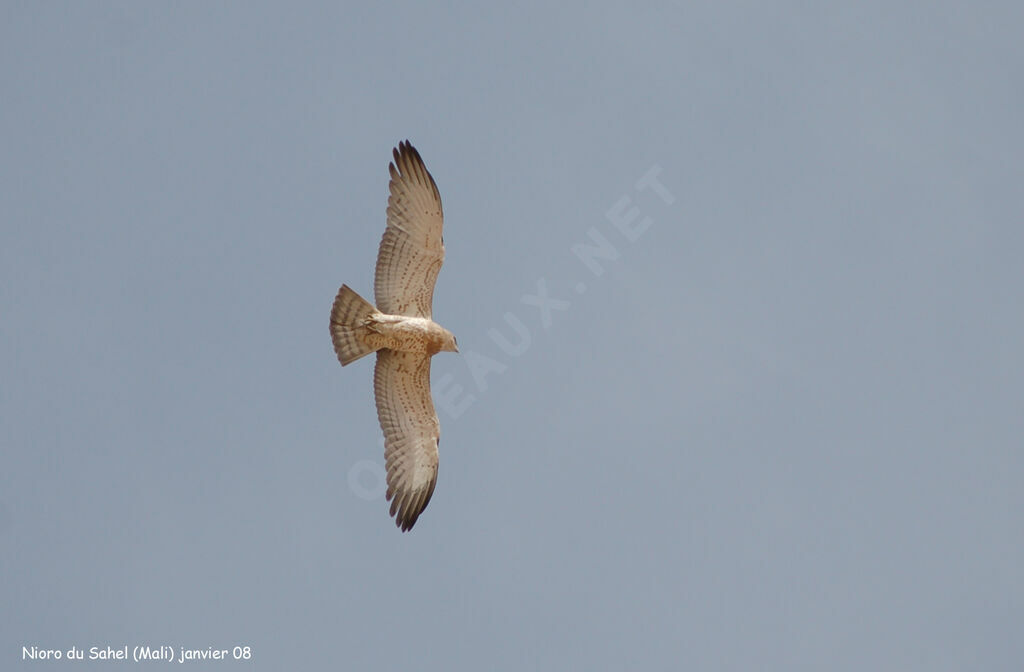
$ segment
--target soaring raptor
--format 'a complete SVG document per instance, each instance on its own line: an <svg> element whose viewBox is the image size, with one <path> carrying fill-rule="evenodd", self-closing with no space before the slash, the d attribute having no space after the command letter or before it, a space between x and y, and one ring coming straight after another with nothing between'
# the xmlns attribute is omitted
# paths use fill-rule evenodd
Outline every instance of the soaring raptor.
<svg viewBox="0 0 1024 672"><path fill-rule="evenodd" d="M442 206L438 189L416 149L406 140L393 150L394 161L389 165L390 177L387 224L378 252L375 274L375 307L343 284L334 301L330 318L330 330L335 352L343 366L373 352L377 353L374 382L377 413L385 438L385 454L387 477L387 498L391 503L390 512L403 532L411 529L431 498L436 483L440 427L430 393L430 358L439 351L458 351L454 335L432 320L432 299L436 279L444 258Z"/></svg>

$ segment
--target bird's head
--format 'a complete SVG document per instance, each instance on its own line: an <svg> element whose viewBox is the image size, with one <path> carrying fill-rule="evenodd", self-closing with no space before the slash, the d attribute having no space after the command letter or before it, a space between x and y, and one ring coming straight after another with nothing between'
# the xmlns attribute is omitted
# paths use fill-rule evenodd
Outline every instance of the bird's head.
<svg viewBox="0 0 1024 672"><path fill-rule="evenodd" d="M445 330L445 337L442 348L443 351L455 352L459 352L456 339L454 335L449 331Z"/></svg>

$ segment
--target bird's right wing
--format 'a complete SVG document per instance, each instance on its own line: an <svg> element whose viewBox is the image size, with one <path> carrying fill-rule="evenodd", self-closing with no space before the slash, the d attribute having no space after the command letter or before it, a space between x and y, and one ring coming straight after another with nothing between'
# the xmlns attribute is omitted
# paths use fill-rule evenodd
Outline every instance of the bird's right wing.
<svg viewBox="0 0 1024 672"><path fill-rule="evenodd" d="M389 165L390 177L390 192L387 209L387 227L380 244L375 273L375 299L377 307L382 313L432 318L432 297L437 276L444 259L444 248L442 236L443 212L438 189L417 150L406 140L393 150L394 162Z"/></svg>
<svg viewBox="0 0 1024 672"><path fill-rule="evenodd" d="M385 349L378 351L374 377L375 395L379 421L385 437L385 454L387 477L387 499L392 502L389 514L396 517L396 524L405 531L411 528L430 500L436 484L440 427L430 394L430 356Z"/></svg>

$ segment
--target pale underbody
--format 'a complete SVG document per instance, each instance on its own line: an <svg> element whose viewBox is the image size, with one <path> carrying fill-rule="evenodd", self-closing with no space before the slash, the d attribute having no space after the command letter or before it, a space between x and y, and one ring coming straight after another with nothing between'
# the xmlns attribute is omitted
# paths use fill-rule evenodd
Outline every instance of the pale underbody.
<svg viewBox="0 0 1024 672"><path fill-rule="evenodd" d="M362 328L357 333L360 340L374 348L385 348L397 351L433 355L441 351L452 338L451 333L431 319L379 313L375 313L363 319Z"/></svg>

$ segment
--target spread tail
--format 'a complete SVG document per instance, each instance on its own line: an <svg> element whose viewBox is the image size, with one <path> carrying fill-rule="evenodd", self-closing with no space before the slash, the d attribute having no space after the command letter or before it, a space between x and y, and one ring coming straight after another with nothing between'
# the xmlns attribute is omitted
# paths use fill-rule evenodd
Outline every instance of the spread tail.
<svg viewBox="0 0 1024 672"><path fill-rule="evenodd" d="M374 352L377 348L364 344L358 336L365 318L377 312L376 308L347 286L343 284L336 297L331 311L330 328L334 348L342 367L364 356Z"/></svg>

